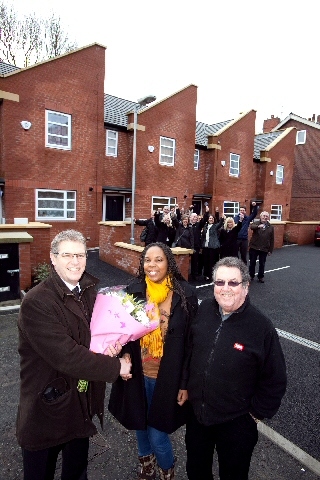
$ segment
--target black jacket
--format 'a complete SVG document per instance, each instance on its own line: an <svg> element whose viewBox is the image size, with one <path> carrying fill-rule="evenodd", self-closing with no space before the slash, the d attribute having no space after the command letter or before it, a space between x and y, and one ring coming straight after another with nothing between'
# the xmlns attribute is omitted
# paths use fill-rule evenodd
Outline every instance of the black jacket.
<svg viewBox="0 0 320 480"><path fill-rule="evenodd" d="M202 229L208 220L209 214L209 212L205 212L202 219L194 224L190 225L192 229L194 238L194 249L198 250L201 249L201 237Z"/></svg>
<svg viewBox="0 0 320 480"><path fill-rule="evenodd" d="M220 231L219 239L220 243L220 258L223 258L227 256L231 256L238 257L238 243L237 245L238 234L242 227L242 222L239 221L237 225L231 230L227 230L223 228Z"/></svg>
<svg viewBox="0 0 320 480"><path fill-rule="evenodd" d="M205 425L211 425L226 422L249 412L256 418L270 418L277 412L286 389L286 370L284 358L277 333L270 320L251 304L247 296L243 305L223 322L219 312L219 306L215 299L204 300L199 307L196 319L191 328L190 341L188 395L196 416L199 422Z"/></svg>
<svg viewBox="0 0 320 480"><path fill-rule="evenodd" d="M157 241L158 231L158 229L154 222L152 218L150 218L145 220L139 219L135 220L135 224L141 226L145 226L147 229L147 234L146 238L145 243L146 246Z"/></svg>
<svg viewBox="0 0 320 480"><path fill-rule="evenodd" d="M224 220L222 216L218 223L214 223L210 228L209 233L209 240L207 249L208 248L218 248L220 247L219 236L219 230L223 224ZM209 224L207 223L204 227L202 231L201 240L201 244L202 248L205 248L206 239L206 235Z"/></svg>
<svg viewBox="0 0 320 480"><path fill-rule="evenodd" d="M174 240L179 247L190 249L194 250L194 239L193 230L189 224L186 228L181 224L180 223L176 229L175 240Z"/></svg>
<svg viewBox="0 0 320 480"><path fill-rule="evenodd" d="M189 407L187 401L181 408L177 403L177 396L180 388L186 388L186 376L183 372L183 365L185 358L185 349L190 323L196 313L198 304L194 288L184 281L180 281L187 297L189 314L181 307L181 299L177 293L173 293L172 304L163 356L161 361L151 406L147 416L147 408L144 385L141 357L140 340L130 342L122 348L122 354L129 352L132 360L132 379L124 381L120 378L113 384L110 396L109 410L116 419L126 428L131 430L144 429L149 425L161 431L172 433L185 423ZM137 280L126 288L135 298L146 300L146 288L145 283Z"/></svg>
<svg viewBox="0 0 320 480"><path fill-rule="evenodd" d="M155 241L163 243L171 247L171 246L174 241L176 230L175 226L169 226L165 223L161 221L160 216L156 211L155 216L155 223L158 230L157 240Z"/></svg>

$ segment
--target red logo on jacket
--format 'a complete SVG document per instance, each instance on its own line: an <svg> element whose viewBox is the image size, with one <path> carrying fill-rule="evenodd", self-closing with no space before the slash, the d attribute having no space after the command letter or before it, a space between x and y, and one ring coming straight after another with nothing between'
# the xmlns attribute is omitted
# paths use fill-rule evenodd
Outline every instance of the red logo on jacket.
<svg viewBox="0 0 320 480"><path fill-rule="evenodd" d="M243 345L239 343L235 343L234 346L234 348L240 351L243 351L244 349L244 345Z"/></svg>

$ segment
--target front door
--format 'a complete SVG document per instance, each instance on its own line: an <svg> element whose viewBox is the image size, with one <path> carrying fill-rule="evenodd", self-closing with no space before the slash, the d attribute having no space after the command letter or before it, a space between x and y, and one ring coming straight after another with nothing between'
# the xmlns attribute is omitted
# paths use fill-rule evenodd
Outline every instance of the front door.
<svg viewBox="0 0 320 480"><path fill-rule="evenodd" d="M122 195L106 195L105 200L105 221L123 221L124 209L123 207L124 203L124 196Z"/></svg>
<svg viewBox="0 0 320 480"><path fill-rule="evenodd" d="M20 296L19 279L20 281L19 270L19 244L13 243L7 244L0 244L0 302L5 301L18 299Z"/></svg>

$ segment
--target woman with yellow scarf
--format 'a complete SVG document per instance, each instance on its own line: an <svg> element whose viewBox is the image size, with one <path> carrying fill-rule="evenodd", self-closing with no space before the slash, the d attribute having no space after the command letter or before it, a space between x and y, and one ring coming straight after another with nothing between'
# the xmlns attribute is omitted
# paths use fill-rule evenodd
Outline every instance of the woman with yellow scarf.
<svg viewBox="0 0 320 480"><path fill-rule="evenodd" d="M169 435L185 423L188 409L186 382L186 375L184 364L189 326L196 313L198 304L195 290L182 277L170 248L162 243L152 243L146 247L142 253L137 277L127 288L128 293L133 294L136 299L148 300L158 306L160 314L160 324L157 329L139 340L129 343L123 347L121 355L130 359L132 363L132 378L128 379L119 377L112 387L109 404L109 410L126 429L136 430L140 470L137 478L141 480L155 479L157 466L160 480L174 479L174 455Z"/></svg>

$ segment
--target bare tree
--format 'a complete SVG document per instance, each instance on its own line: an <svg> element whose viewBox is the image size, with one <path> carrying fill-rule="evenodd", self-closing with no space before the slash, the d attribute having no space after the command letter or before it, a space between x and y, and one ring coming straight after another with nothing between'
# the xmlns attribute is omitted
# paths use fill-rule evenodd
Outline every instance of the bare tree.
<svg viewBox="0 0 320 480"><path fill-rule="evenodd" d="M18 62L23 62L23 66L26 67L43 60L57 56L77 48L76 41L70 41L67 34L63 29L61 19L53 14L48 18L39 18L33 13L20 18L12 6L7 6L3 0L0 3L0 59L16 66Z"/></svg>
<svg viewBox="0 0 320 480"><path fill-rule="evenodd" d="M61 18L54 15L53 13L45 22L45 54L46 58L52 58L75 49L77 46L76 42L70 42L68 36L63 29L61 23Z"/></svg>

